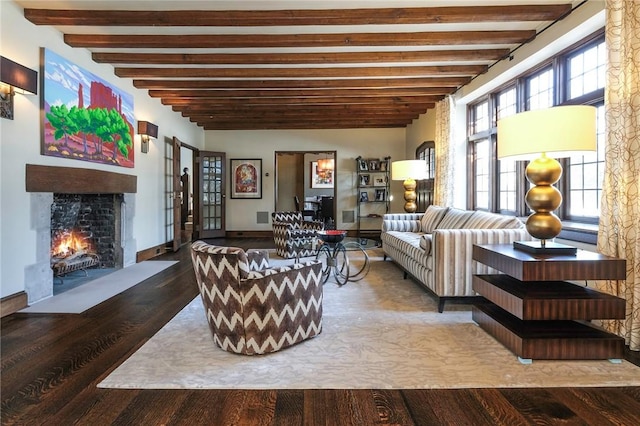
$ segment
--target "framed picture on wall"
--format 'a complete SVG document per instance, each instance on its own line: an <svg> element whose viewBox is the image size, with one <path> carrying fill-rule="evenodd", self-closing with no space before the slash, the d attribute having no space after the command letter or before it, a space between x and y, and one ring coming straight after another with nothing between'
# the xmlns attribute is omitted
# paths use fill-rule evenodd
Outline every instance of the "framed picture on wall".
<svg viewBox="0 0 640 426"><path fill-rule="evenodd" d="M231 188L231 198L242 199L262 199L262 159L230 159Z"/></svg>
<svg viewBox="0 0 640 426"><path fill-rule="evenodd" d="M135 124L133 96L63 57L48 49L43 48L43 65L42 126L41 155L131 168L135 166L134 133Z"/></svg>
<svg viewBox="0 0 640 426"><path fill-rule="evenodd" d="M310 180L311 184L311 188L334 188L334 170L328 169L322 170L318 168L318 161L312 161L310 165L311 172L311 176Z"/></svg>

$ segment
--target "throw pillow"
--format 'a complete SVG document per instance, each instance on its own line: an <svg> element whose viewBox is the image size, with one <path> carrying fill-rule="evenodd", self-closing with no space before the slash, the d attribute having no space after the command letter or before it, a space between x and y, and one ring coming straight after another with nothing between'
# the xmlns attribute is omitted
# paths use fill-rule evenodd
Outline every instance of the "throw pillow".
<svg viewBox="0 0 640 426"><path fill-rule="evenodd" d="M448 207L444 207L432 205L430 205L422 217L420 221L421 225L421 232L427 233L431 233L446 214Z"/></svg>
<svg viewBox="0 0 640 426"><path fill-rule="evenodd" d="M449 208L444 217L436 227L438 229L458 229L462 228L466 221L470 218L474 211L470 211L453 208Z"/></svg>
<svg viewBox="0 0 640 426"><path fill-rule="evenodd" d="M466 229L508 229L513 228L517 229L523 227L523 224L515 217L502 215L484 211L475 211L469 220L462 226Z"/></svg>

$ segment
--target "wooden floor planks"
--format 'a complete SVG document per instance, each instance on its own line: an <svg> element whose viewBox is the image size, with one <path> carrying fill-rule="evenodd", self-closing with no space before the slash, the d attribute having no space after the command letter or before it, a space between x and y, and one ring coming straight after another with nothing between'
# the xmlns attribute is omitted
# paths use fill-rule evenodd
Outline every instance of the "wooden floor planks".
<svg viewBox="0 0 640 426"><path fill-rule="evenodd" d="M640 425L640 388L554 388L530 389L392 390L128 390L98 389L96 385L140 347L198 294L187 248L183 246L179 252L162 255L161 260L181 260L178 264L80 315L13 314L1 319L1 419L3 425L202 425L437 425L517 425L521 424ZM244 247L271 247L271 240L240 239L231 241L223 240L217 243ZM629 356L636 363L636 353Z"/></svg>

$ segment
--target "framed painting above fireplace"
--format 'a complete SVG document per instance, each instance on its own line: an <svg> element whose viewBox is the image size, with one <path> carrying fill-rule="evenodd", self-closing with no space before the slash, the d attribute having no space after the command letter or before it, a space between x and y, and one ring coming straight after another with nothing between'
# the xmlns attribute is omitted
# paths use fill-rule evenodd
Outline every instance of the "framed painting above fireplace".
<svg viewBox="0 0 640 426"><path fill-rule="evenodd" d="M133 96L117 88L106 81L48 49L43 49L44 80L41 100L42 114L42 155L59 157L132 168L134 167L134 135Z"/></svg>

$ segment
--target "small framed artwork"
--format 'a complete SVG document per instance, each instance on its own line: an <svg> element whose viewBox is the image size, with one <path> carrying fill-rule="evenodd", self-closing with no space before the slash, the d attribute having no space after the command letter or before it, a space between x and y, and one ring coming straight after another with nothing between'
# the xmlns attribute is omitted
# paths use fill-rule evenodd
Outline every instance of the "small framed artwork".
<svg viewBox="0 0 640 426"><path fill-rule="evenodd" d="M364 175L360 175L360 186L368 186L370 183L370 175L366 174L362 174Z"/></svg>
<svg viewBox="0 0 640 426"><path fill-rule="evenodd" d="M262 159L230 159L231 188L231 198L244 199L262 199Z"/></svg>
<svg viewBox="0 0 640 426"><path fill-rule="evenodd" d="M362 171L368 171L368 164L366 160L362 159L361 158L358 162L359 166L359 170Z"/></svg>
<svg viewBox="0 0 640 426"><path fill-rule="evenodd" d="M379 186L384 186L386 183L386 178L383 176L376 176L374 180L374 185Z"/></svg>
<svg viewBox="0 0 640 426"><path fill-rule="evenodd" d="M334 188L334 176L333 174L334 170L325 169L321 171L318 167L318 161L312 161L310 166L311 172L311 188Z"/></svg>
<svg viewBox="0 0 640 426"><path fill-rule="evenodd" d="M380 165L378 160L370 160L369 163L369 170L371 171L375 171L379 170Z"/></svg>
<svg viewBox="0 0 640 426"><path fill-rule="evenodd" d="M378 201L385 201L385 189L376 189L375 192L375 200Z"/></svg>
<svg viewBox="0 0 640 426"><path fill-rule="evenodd" d="M388 169L388 161L386 160L382 160L384 161L380 161L379 166L380 166L379 170L383 172L386 172Z"/></svg>
<svg viewBox="0 0 640 426"><path fill-rule="evenodd" d="M367 202L369 201L368 197L368 193L367 191L364 191L360 192L360 202Z"/></svg>

